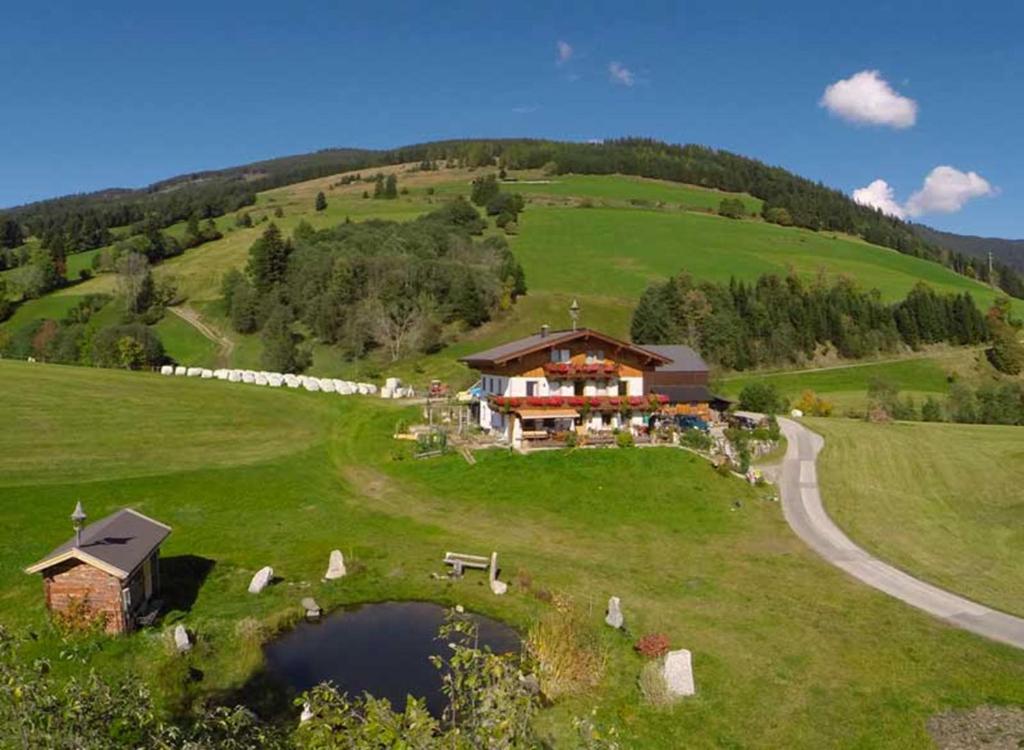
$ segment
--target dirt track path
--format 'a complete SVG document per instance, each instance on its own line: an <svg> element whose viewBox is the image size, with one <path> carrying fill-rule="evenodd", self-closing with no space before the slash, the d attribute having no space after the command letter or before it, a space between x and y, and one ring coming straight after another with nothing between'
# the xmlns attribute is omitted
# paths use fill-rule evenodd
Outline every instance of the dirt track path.
<svg viewBox="0 0 1024 750"><path fill-rule="evenodd" d="M173 313L192 326L204 336L218 346L217 367L228 367L230 363L230 358L235 346L234 341L224 335L219 331L203 321L198 311L186 305L167 308Z"/></svg>

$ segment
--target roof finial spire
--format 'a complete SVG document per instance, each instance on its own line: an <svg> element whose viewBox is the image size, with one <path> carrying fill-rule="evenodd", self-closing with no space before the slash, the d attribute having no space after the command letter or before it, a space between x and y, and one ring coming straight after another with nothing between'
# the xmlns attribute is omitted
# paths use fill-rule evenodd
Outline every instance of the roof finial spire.
<svg viewBox="0 0 1024 750"><path fill-rule="evenodd" d="M578 327L579 314L580 308L578 301L574 298L570 307L569 312L572 323L572 330L576 331Z"/></svg>
<svg viewBox="0 0 1024 750"><path fill-rule="evenodd" d="M87 517L80 500L76 504L75 508L71 516L71 518L76 535L76 547L81 547L81 532L83 524Z"/></svg>

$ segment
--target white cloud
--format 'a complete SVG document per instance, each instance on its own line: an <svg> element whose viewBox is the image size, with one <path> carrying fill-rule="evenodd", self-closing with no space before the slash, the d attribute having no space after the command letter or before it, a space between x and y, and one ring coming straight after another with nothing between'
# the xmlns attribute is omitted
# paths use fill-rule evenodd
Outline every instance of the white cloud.
<svg viewBox="0 0 1024 750"><path fill-rule="evenodd" d="M916 124L917 104L914 100L899 94L881 76L878 70L866 70L857 73L849 78L838 81L827 86L819 103L833 115L854 123L884 126L900 129L908 128Z"/></svg>
<svg viewBox="0 0 1024 750"><path fill-rule="evenodd" d="M557 56L557 64L562 65L571 59L574 53L573 47L567 42L560 40L556 42Z"/></svg>
<svg viewBox="0 0 1024 750"><path fill-rule="evenodd" d="M962 172L950 166L936 166L925 179L922 188L911 195L905 206L906 212L912 216L930 213L950 213L958 211L972 198L991 196L996 192L990 183L975 172Z"/></svg>
<svg viewBox="0 0 1024 750"><path fill-rule="evenodd" d="M865 187L853 191L852 198L857 203L879 209L885 213L900 218L913 217L933 213L952 213L960 210L970 199L994 195L998 192L989 182L975 172L962 172L950 166L936 166L926 177L921 188L912 194L905 204L900 204L896 199L894 189L884 179L877 179Z"/></svg>
<svg viewBox="0 0 1024 750"><path fill-rule="evenodd" d="M633 86L635 82L635 77L633 72L617 61L613 61L608 65L609 77L611 82L629 87Z"/></svg>
<svg viewBox="0 0 1024 750"><path fill-rule="evenodd" d="M884 180L876 179L867 186L856 190L852 194L853 200L859 204L879 209L884 213L903 219L905 215L903 207L896 201L893 188Z"/></svg>

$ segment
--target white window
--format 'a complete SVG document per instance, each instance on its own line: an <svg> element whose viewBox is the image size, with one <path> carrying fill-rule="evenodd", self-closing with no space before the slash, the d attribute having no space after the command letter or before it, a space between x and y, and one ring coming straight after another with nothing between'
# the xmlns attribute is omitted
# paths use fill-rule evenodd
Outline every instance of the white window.
<svg viewBox="0 0 1024 750"><path fill-rule="evenodd" d="M551 349L551 361L557 363L569 362L571 357L570 349Z"/></svg>
<svg viewBox="0 0 1024 750"><path fill-rule="evenodd" d="M586 358L588 363L592 363L603 362L604 358L603 350L595 350L597 351L588 352Z"/></svg>

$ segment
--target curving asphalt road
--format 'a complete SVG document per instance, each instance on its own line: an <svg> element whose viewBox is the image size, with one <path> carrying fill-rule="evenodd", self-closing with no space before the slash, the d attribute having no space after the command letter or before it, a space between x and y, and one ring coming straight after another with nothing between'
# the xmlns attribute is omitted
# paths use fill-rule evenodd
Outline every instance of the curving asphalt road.
<svg viewBox="0 0 1024 750"><path fill-rule="evenodd" d="M823 506L817 482L816 459L824 444L823 438L790 419L779 419L780 426L788 441L779 484L785 518L799 537L826 560L863 582L955 626L1024 650L1024 619L994 610L919 580L877 559L851 541L829 517Z"/></svg>

